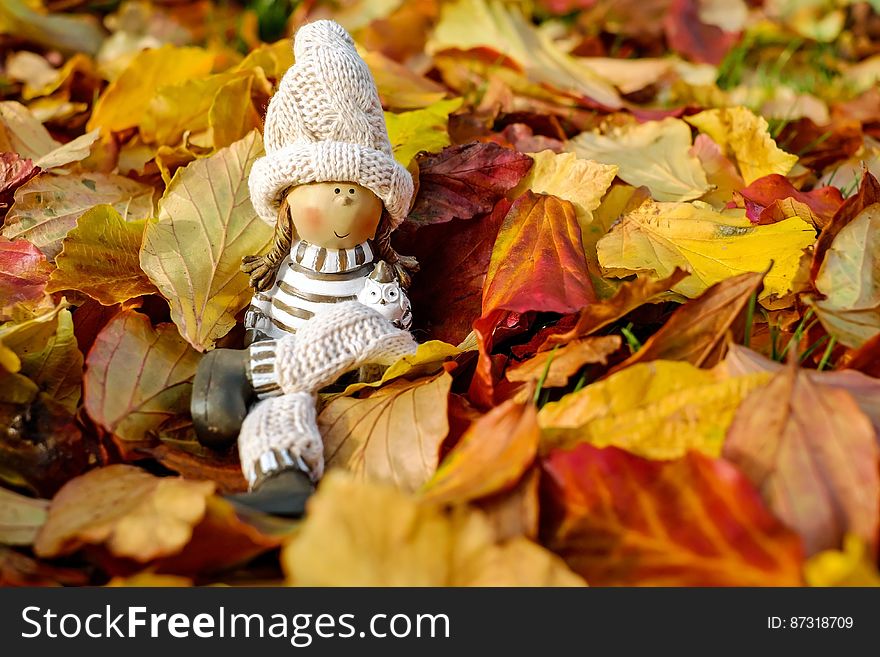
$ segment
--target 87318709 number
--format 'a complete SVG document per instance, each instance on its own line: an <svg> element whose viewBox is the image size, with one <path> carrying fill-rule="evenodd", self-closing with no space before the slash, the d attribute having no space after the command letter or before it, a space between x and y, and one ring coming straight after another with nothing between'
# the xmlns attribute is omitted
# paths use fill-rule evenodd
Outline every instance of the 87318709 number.
<svg viewBox="0 0 880 657"><path fill-rule="evenodd" d="M818 616L793 616L789 617L767 616L767 627L770 629L852 629L854 622L852 617Z"/></svg>

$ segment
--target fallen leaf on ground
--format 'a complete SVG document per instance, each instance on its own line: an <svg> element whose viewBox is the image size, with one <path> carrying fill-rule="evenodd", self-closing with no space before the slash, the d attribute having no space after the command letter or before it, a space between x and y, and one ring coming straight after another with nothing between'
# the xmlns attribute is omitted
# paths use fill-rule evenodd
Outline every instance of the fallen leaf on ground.
<svg viewBox="0 0 880 657"><path fill-rule="evenodd" d="M161 324L153 328L148 317L132 310L124 310L108 323L100 333L87 357L84 381L84 406L90 417L105 430L125 443L137 444L145 441L149 431L159 426L165 419L188 411L192 379L200 356L180 336L173 324Z"/></svg>
<svg viewBox="0 0 880 657"><path fill-rule="evenodd" d="M663 120L616 128L605 135L592 132L585 132L572 139L566 147L580 157L618 167L617 175L626 182L634 186L647 186L654 198L660 201L685 201L699 198L711 188L698 158L691 154L691 134L689 126L679 119L667 118Z"/></svg>
<svg viewBox="0 0 880 657"><path fill-rule="evenodd" d="M339 397L330 402L319 414L318 423L323 438L326 469L343 468L362 478L389 482L406 491L416 491L434 474L440 460L440 447L448 432L447 400L452 380L446 372L431 378L414 381L399 379L380 388L365 398Z"/></svg>
<svg viewBox="0 0 880 657"><path fill-rule="evenodd" d="M803 551L798 537L769 513L748 481L730 463L692 452L675 461L650 461L612 447L602 449L589 445L581 445L570 451L555 450L543 464L548 490L543 499L548 511L541 535L547 545L593 585L721 586L800 586Z"/></svg>
<svg viewBox="0 0 880 657"><path fill-rule="evenodd" d="M388 132L395 158L404 166L408 166L412 159L420 152L437 153L450 144L447 128L450 115L462 106L462 98L448 100L441 100L427 108L394 114L386 111L385 118Z"/></svg>
<svg viewBox="0 0 880 657"><path fill-rule="evenodd" d="M249 301L253 293L248 283L248 276L239 269L242 257L261 253L272 240L272 229L257 216L249 199L247 179L251 165L262 152L261 136L254 132L245 138L207 158L192 163L176 175L160 201L158 221L147 225L140 256L141 267L171 306L171 317L186 340L199 351L208 350L235 325L235 316Z"/></svg>
<svg viewBox="0 0 880 657"><path fill-rule="evenodd" d="M825 297L815 299L810 302L825 329L841 343L849 347L858 348L880 333L880 236L880 202L867 207L844 226L840 228L826 252L815 278L815 287Z"/></svg>
<svg viewBox="0 0 880 657"><path fill-rule="evenodd" d="M478 419L471 425L431 478L422 489L422 498L437 503L461 503L481 498L504 491L517 482L534 459L537 450L540 432L537 422L537 411L533 404L521 404L509 400Z"/></svg>
<svg viewBox="0 0 880 657"><path fill-rule="evenodd" d="M844 199L837 188L828 186L815 189L809 192L802 192L796 189L787 178L778 174L772 174L756 180L746 187L738 190L745 202L746 214L752 222L764 224L782 220L797 215L820 228L828 223L843 203Z"/></svg>
<svg viewBox="0 0 880 657"><path fill-rule="evenodd" d="M9 319L8 313L12 305L25 301L34 301L42 299L51 271L44 255L33 245L24 239L12 240L0 236L0 300L0 322Z"/></svg>
<svg viewBox="0 0 880 657"><path fill-rule="evenodd" d="M847 534L843 541L843 549L839 550L832 549L823 551L812 556L805 565L804 570L807 585L815 587L880 587L880 573L867 545L855 535Z"/></svg>
<svg viewBox="0 0 880 657"><path fill-rule="evenodd" d="M152 216L153 210L153 188L119 175L90 172L60 176L42 173L18 189L15 195L15 203L10 210L3 227L3 235L9 238L23 238L38 246L51 260L60 252L62 240L85 212L97 205L109 204L126 218L141 219Z"/></svg>
<svg viewBox="0 0 880 657"><path fill-rule="evenodd" d="M105 305L112 305L139 296L156 292L156 288L141 269L139 263L139 252L147 220L127 221L110 205L100 205L84 213L77 221L76 227L67 233L62 242L62 249L56 258L56 269L52 272L47 291L79 290Z"/></svg>
<svg viewBox="0 0 880 657"><path fill-rule="evenodd" d="M560 560L539 546L521 537L501 544L496 541L491 525L479 511L460 506L447 511L437 505L415 499L390 486L358 481L336 471L325 476L317 493L309 502L308 514L299 532L283 549L281 558L289 584L300 586L584 586L583 580L569 571Z"/></svg>
<svg viewBox="0 0 880 657"><path fill-rule="evenodd" d="M771 174L786 175L797 162L797 156L787 153L778 147L770 135L767 121L744 107L727 108L707 110L684 119L716 142L724 152L732 155L746 184L750 184L758 179Z"/></svg>
<svg viewBox="0 0 880 657"><path fill-rule="evenodd" d="M724 357L729 339L740 342L745 329L746 309L753 294L757 295L763 280L763 273L745 273L725 279L709 288L699 297L686 303L674 312L661 328L656 332L629 358L615 367L615 372L633 364L653 360L666 360L685 361L700 367L713 367Z"/></svg>
<svg viewBox="0 0 880 657"><path fill-rule="evenodd" d="M709 370L700 369L686 362L657 360L633 365L565 396L559 401L546 404L539 413L538 420L543 432L542 451L554 447L568 447L580 443L589 443L598 447L615 446L651 459L679 458L693 449L715 457L720 454L725 434L741 402L753 390L765 384L771 376L764 372L732 377Z"/></svg>
<svg viewBox="0 0 880 657"><path fill-rule="evenodd" d="M11 545L31 545L47 517L48 500L31 498L0 488L0 544Z"/></svg>
<svg viewBox="0 0 880 657"><path fill-rule="evenodd" d="M744 216L717 212L707 206L683 203L659 203L649 200L623 217L598 243L599 262L608 275L619 276L652 271L657 276L669 276L677 266L693 274L676 285L674 290L690 298L698 296L712 285L738 273L768 271L764 279L764 288L759 298L782 297L789 293L804 249L814 243L815 233L812 225L797 217L769 225L755 226Z"/></svg>
<svg viewBox="0 0 880 657"><path fill-rule="evenodd" d="M528 156L495 144L475 142L446 148L439 153L423 155L417 159L419 170L419 189L412 209L406 221L419 227L458 219L469 219L491 211L497 201L517 185L532 165L532 159Z"/></svg>
<svg viewBox="0 0 880 657"><path fill-rule="evenodd" d="M758 489L771 510L784 522L803 537L807 554L840 547L845 533L851 533L864 540L875 553L880 523L880 474L878 468L880 449L870 420L845 390L815 383L805 372L790 364L775 375L769 384L752 392L744 401L728 431L723 455L739 467Z"/></svg>
<svg viewBox="0 0 880 657"><path fill-rule="evenodd" d="M561 387L567 385L569 379L585 365L598 363L605 364L609 356L618 350L623 342L619 335L589 337L571 341L560 348L540 352L528 360L509 368L506 372L506 378L512 382L543 381L543 387Z"/></svg>
<svg viewBox="0 0 880 657"><path fill-rule="evenodd" d="M135 56L128 66L104 91L96 103L88 124L88 130L99 129L108 132L118 132L138 125L147 112L151 100L160 88L203 76L210 72L214 61L214 54L200 48L182 48L166 45L160 48L145 50Z"/></svg>

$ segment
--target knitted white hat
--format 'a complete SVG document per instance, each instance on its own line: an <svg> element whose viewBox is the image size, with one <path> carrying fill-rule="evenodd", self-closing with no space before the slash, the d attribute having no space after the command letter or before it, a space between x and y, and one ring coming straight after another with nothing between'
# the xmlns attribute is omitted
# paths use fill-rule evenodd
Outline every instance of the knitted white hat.
<svg viewBox="0 0 880 657"><path fill-rule="evenodd" d="M251 198L257 214L270 225L274 225L283 192L290 186L314 182L355 182L373 191L383 202L396 227L406 217L413 194L413 180L408 171L394 159L376 86L368 67L356 51L353 40L343 27L334 21L321 20L303 26L297 32L294 45L295 64L286 72L269 104L265 122L264 140L266 155L254 163L249 180Z"/></svg>

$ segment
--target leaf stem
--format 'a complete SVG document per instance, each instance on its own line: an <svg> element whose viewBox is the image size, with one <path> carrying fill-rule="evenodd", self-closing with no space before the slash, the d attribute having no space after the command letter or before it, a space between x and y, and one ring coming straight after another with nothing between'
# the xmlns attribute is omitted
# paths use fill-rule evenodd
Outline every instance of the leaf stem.
<svg viewBox="0 0 880 657"><path fill-rule="evenodd" d="M743 345L748 348L750 345L750 341L753 328L754 314L756 306L757 292L753 292L750 296L746 313L746 320L744 332Z"/></svg>
<svg viewBox="0 0 880 657"><path fill-rule="evenodd" d="M830 358L832 352L837 342L836 336L832 336L826 348L822 358L817 368L818 372L824 370L827 365Z"/></svg>
<svg viewBox="0 0 880 657"><path fill-rule="evenodd" d="M559 345L557 343L554 347L549 356L544 368L542 375L539 380L533 398L533 403L538 406L545 381L549 373L550 367L554 358Z"/></svg>

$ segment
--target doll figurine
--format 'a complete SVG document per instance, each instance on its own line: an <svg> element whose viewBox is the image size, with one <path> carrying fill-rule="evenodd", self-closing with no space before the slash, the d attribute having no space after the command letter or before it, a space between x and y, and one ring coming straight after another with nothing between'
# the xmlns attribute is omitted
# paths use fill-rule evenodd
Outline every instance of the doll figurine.
<svg viewBox="0 0 880 657"><path fill-rule="evenodd" d="M221 450L236 442L249 491L232 499L273 514L298 516L324 469L323 446L316 422L317 393L347 372L368 365L388 365L417 348L409 331L411 316L406 292L416 260L398 255L389 244L392 231L404 220L413 199L413 181L406 169L394 160L375 83L348 33L334 21L322 20L301 27L294 41L295 64L286 72L267 109L264 137L266 155L255 162L249 177L251 199L258 216L276 229L270 252L244 258L242 265L255 292L245 315L245 350L216 349L201 360L194 381L191 411L200 443Z"/></svg>

